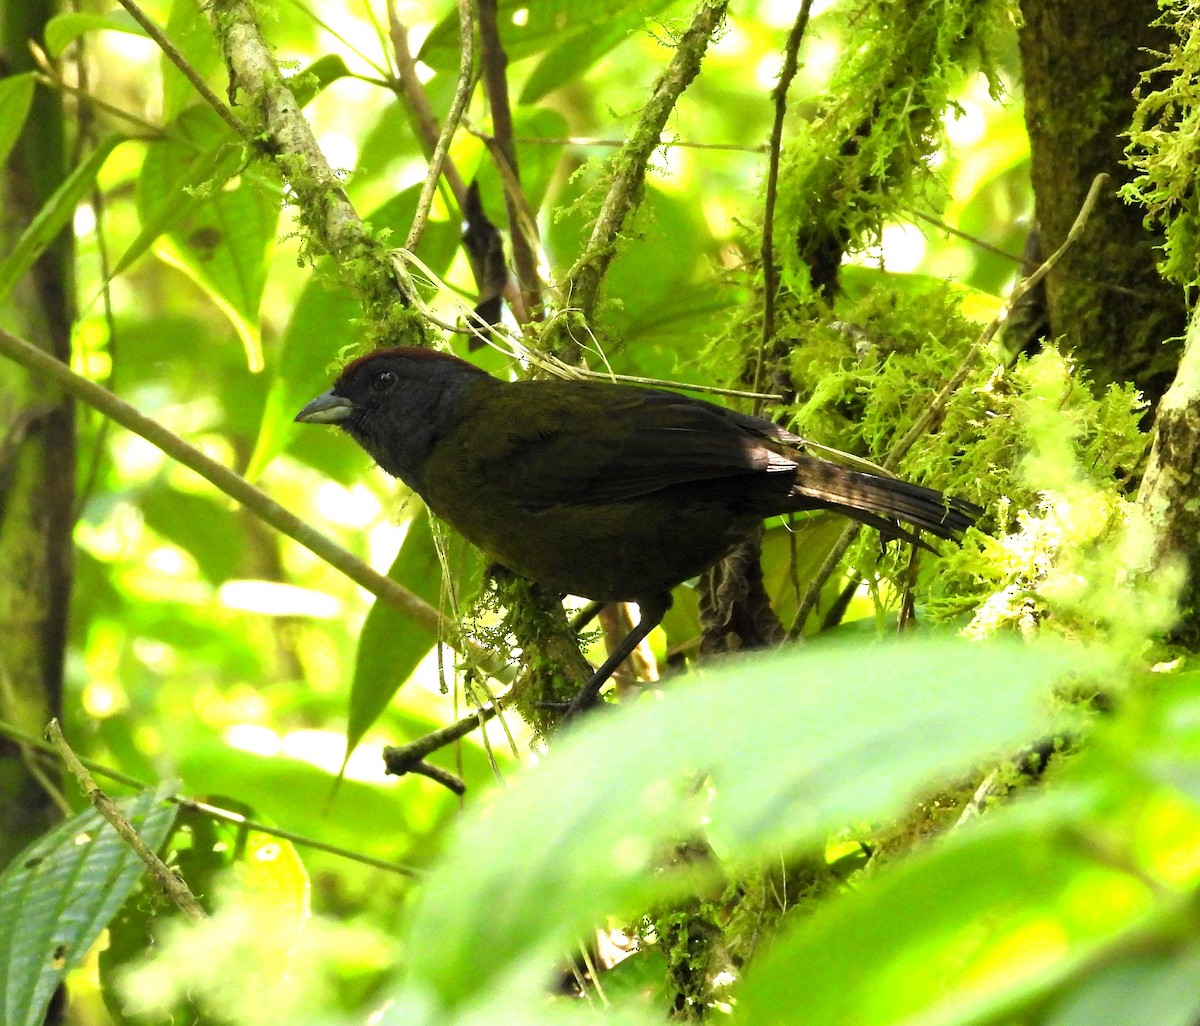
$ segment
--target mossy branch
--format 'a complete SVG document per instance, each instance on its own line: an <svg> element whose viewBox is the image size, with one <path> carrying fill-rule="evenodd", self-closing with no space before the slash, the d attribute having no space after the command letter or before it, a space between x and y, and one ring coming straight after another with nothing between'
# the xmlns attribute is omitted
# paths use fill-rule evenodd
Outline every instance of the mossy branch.
<svg viewBox="0 0 1200 1026"><path fill-rule="evenodd" d="M661 134L678 99L696 77L709 44L723 21L728 5L727 0L705 1L696 11L691 24L681 37L671 62L655 82L651 95L633 131L615 159L612 181L588 242L568 274L566 292L570 306L589 320L593 317L604 277L616 251L616 245L622 231L642 200L647 166L655 149L661 145Z"/></svg>
<svg viewBox="0 0 1200 1026"><path fill-rule="evenodd" d="M382 340L424 330L419 321L406 311L411 302L396 282L387 248L371 235L345 193L340 177L327 162L293 92L282 73L263 36L250 0L214 0L212 6L214 30L230 73L230 96L240 90L248 99L256 128L289 185L303 224L315 245L333 257L345 282L359 297L376 336Z"/></svg>

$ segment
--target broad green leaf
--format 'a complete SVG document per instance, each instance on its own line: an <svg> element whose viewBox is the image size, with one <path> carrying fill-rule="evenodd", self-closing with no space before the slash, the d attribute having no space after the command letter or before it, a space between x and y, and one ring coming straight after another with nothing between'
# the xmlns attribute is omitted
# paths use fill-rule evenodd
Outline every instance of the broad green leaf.
<svg viewBox="0 0 1200 1026"><path fill-rule="evenodd" d="M147 526L190 553L196 561L201 573L211 583L220 584L232 577L244 555L245 539L239 516L228 504L212 496L179 491L160 478L141 494L138 504Z"/></svg>
<svg viewBox="0 0 1200 1026"><path fill-rule="evenodd" d="M158 255L190 276L228 317L246 348L248 366L253 371L263 368L258 312L264 286L267 254L275 236L281 199L277 185L252 168L235 177L243 159L242 148L232 141L228 129L208 107L190 107L172 124L169 136L149 146L138 183L138 210L143 230L113 271L114 275L164 233L168 241L159 245Z"/></svg>
<svg viewBox="0 0 1200 1026"><path fill-rule="evenodd" d="M144 864L95 809L88 809L45 835L23 851L0 876L0 998L0 1021L7 1026L41 1026L50 997L67 971L79 963L145 871ZM176 809L164 799L175 790L166 784L156 792L147 792L117 803L150 848L155 850L169 834Z"/></svg>
<svg viewBox="0 0 1200 1026"><path fill-rule="evenodd" d="M127 138L116 134L104 138L81 164L74 168L30 223L0 266L0 302L6 297L15 285L72 220L77 206L93 185L97 175L110 153Z"/></svg>
<svg viewBox="0 0 1200 1026"><path fill-rule="evenodd" d="M351 688L346 744L346 759L437 640L411 619L384 601L376 599L367 616L360 633ZM411 520L403 544L387 575L433 605L439 605L443 576L428 511L423 508ZM478 573L481 561L477 551L453 531L445 531L446 560L451 570L463 570L453 583L460 599L469 594L468 582Z"/></svg>
<svg viewBox="0 0 1200 1026"><path fill-rule="evenodd" d="M576 33L554 45L540 60L522 89L520 103L524 105L534 105L548 93L583 76L602 58L635 33L643 30L646 19L653 17L670 4L670 0L661 0L657 3L643 3L608 23Z"/></svg>
<svg viewBox="0 0 1200 1026"><path fill-rule="evenodd" d="M28 73L0 78L0 166L5 163L22 130L32 102L35 85L34 73Z"/></svg>
<svg viewBox="0 0 1200 1026"><path fill-rule="evenodd" d="M603 328L602 345L617 371L648 376L674 378L680 361L694 359L709 338L725 327L730 309L738 298L738 291L723 284L713 272L715 246L699 209L677 196L649 185L636 217L620 243L603 288L600 321ZM552 259L569 262L582 248L591 230L578 206L546 226L546 245ZM572 197L589 186L583 178L571 184Z"/></svg>
<svg viewBox="0 0 1200 1026"><path fill-rule="evenodd" d="M279 189L254 172L246 172L224 189L214 190L203 203L191 208L158 242L155 252L166 262L180 269L201 287L228 318L242 340L249 369L255 373L264 367L258 312L265 286L267 257L276 234L281 199Z"/></svg>
<svg viewBox="0 0 1200 1026"><path fill-rule="evenodd" d="M106 14L83 12L68 12L54 16L47 22L44 34L47 52L52 57L58 57L70 43L85 33L96 31L115 31L147 37L145 30L123 9Z"/></svg>
<svg viewBox="0 0 1200 1026"><path fill-rule="evenodd" d="M288 78L288 82L298 103L303 108L317 95L332 83L351 74L342 57L336 54L327 54L312 63L297 75Z"/></svg>
<svg viewBox="0 0 1200 1026"><path fill-rule="evenodd" d="M168 136L150 144L138 181L138 210L141 230L113 267L110 277L115 278L146 252L158 237L189 216L237 173L244 160L241 148L219 117L208 107L193 106L187 109L171 124Z"/></svg>
<svg viewBox="0 0 1200 1026"><path fill-rule="evenodd" d="M661 869L668 843L703 828L726 864L734 866L821 840L839 825L889 816L919 792L1044 735L1051 727L1043 691L1069 664L1066 650L1008 642L972 643L961 639L926 636L887 643L844 646L817 644L724 666L710 676L675 682L661 697L612 714L598 713L490 804L468 816L438 870L427 879L409 934L409 986L441 1008L428 1022L510 980L538 978L577 933L601 916L662 899L697 881Z"/></svg>
<svg viewBox="0 0 1200 1026"><path fill-rule="evenodd" d="M1100 971L1087 979L1044 1020L1047 1026L1094 1026L1099 1023L1109 1026L1194 1026L1200 1019L1200 948L1192 945L1178 952L1141 954L1117 964L1103 966Z"/></svg>
<svg viewBox="0 0 1200 1026"><path fill-rule="evenodd" d="M256 479L273 459L286 449L296 432L294 417L303 405L332 384L332 362L342 348L363 341L363 326L356 321L362 311L350 291L331 279L329 260L319 261L291 311L291 315L277 348L261 423L254 450L245 473L250 480Z"/></svg>

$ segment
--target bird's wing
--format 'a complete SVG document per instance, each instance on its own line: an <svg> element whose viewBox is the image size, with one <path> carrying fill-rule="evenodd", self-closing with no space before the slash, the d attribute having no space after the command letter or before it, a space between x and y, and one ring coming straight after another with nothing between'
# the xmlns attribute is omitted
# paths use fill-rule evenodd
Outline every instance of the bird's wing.
<svg viewBox="0 0 1200 1026"><path fill-rule="evenodd" d="M489 412L489 422L505 427L474 443L475 472L490 478L502 467L509 493L532 497L531 508L563 503L594 504L632 499L681 484L794 470L796 462L776 451L761 434L755 434L723 408L670 392L589 383L585 389L572 388L572 382L536 382L503 391L493 401L504 405Z"/></svg>

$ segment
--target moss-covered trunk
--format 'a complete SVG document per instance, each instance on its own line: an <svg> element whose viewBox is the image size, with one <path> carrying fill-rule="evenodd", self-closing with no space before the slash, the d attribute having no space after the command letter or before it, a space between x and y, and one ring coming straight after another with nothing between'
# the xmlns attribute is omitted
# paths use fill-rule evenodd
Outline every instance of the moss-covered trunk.
<svg viewBox="0 0 1200 1026"><path fill-rule="evenodd" d="M1074 0L1022 0L1021 9L1026 22L1020 34L1027 125L1032 151L1032 179L1043 252L1049 253L1060 247L1096 174L1105 172L1114 179L1081 238L1047 281L1050 335L1064 338L1100 387L1112 381L1132 381L1155 403L1170 385L1179 356L1179 345L1163 343L1184 333L1185 315L1182 294L1156 273L1155 240L1143 226L1143 211L1120 202L1115 190L1133 176L1122 161L1134 107L1133 91L1142 73L1158 62L1146 49L1165 49L1166 36L1149 26L1159 12L1154 0L1106 0L1085 4Z"/></svg>
<svg viewBox="0 0 1200 1026"><path fill-rule="evenodd" d="M75 501L75 433L73 405L54 390L10 367L0 377L0 625L0 718L35 733L60 711L71 577L71 538ZM0 180L0 251L6 252L65 176L67 164L62 106L58 94L39 85L23 131ZM73 244L68 230L49 248L4 304L3 319L60 359L69 360L73 306ZM56 813L45 791L30 774L26 756L13 744L0 738L0 867L51 823ZM54 0L24 0L1 7L0 53L9 72L18 73L31 69L28 39L42 39L44 24L54 12Z"/></svg>

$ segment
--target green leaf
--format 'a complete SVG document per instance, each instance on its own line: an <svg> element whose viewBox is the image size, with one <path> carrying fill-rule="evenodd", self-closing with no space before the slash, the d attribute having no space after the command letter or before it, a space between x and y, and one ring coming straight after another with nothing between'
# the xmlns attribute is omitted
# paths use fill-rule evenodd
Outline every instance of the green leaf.
<svg viewBox="0 0 1200 1026"><path fill-rule="evenodd" d="M509 60L514 61L572 42L582 42L595 33L616 34L617 26L621 27L621 37L642 26L646 19L667 5L666 0L590 0L587 4L573 0L540 0L537 4L524 0L500 0L497 14L503 47ZM458 17L452 8L428 36L420 52L420 59L439 72L457 70L459 59ZM591 56L585 51L585 67L599 55Z"/></svg>
<svg viewBox="0 0 1200 1026"><path fill-rule="evenodd" d="M21 133L31 105L35 86L34 72L0 78L0 165L4 164Z"/></svg>
<svg viewBox="0 0 1200 1026"><path fill-rule="evenodd" d="M298 74L287 80L299 105L303 108L322 91L335 81L352 74L342 57L336 54L327 54L312 63Z"/></svg>
<svg viewBox="0 0 1200 1026"><path fill-rule="evenodd" d="M951 835L932 851L867 882L848 895L823 907L776 941L748 974L738 997L736 1021L762 1026L791 1023L795 1008L805 1009L805 1022L815 1025L851 1022L960 1025L1010 1021L1003 1013L1051 986L1072 965L1141 920L1151 894L1139 878L1096 862L1081 845L1064 844L1066 826L1096 800L1085 793L1055 795L1032 815L1007 813L1002 819Z"/></svg>
<svg viewBox="0 0 1200 1026"><path fill-rule="evenodd" d="M435 639L411 619L384 601L376 599L367 616L360 634L351 689L346 746L347 759L397 691L432 647ZM389 576L435 606L439 603L443 576L428 511L423 507L412 519L399 553L388 572ZM463 598L469 589L463 583L478 573L481 562L478 552L455 532L446 531L444 541L448 565L453 570L462 569L454 582L458 597Z"/></svg>
<svg viewBox="0 0 1200 1026"><path fill-rule="evenodd" d="M113 272L114 276L164 233L169 241L157 249L163 259L182 270L204 290L228 318L242 340L251 372L263 368L258 312L265 281L267 255L275 236L281 198L276 184L252 169L235 176L243 161L240 145L234 144L228 129L208 107L194 107L186 109L171 127L169 136L150 145L138 182L138 210L143 229Z"/></svg>
<svg viewBox="0 0 1200 1026"><path fill-rule="evenodd" d="M81 164L76 167L45 204L19 238L6 259L0 265L0 301L7 297L14 286L71 221L79 202L92 186L101 167L115 148L126 140L125 136L114 134L103 139Z"/></svg>
<svg viewBox="0 0 1200 1026"><path fill-rule="evenodd" d="M79 12L68 12L54 16L46 24L44 37L48 54L52 57L58 57L72 41L88 32L97 31L116 31L146 37L146 32L130 14L122 9L106 14Z"/></svg>
<svg viewBox="0 0 1200 1026"><path fill-rule="evenodd" d="M159 236L188 217L237 173L243 162L242 150L227 127L211 108L197 106L186 109L169 127L167 137L150 144L138 181L138 208L141 230L113 267L110 275L114 279L142 256Z"/></svg>
<svg viewBox="0 0 1200 1026"><path fill-rule="evenodd" d="M524 105L534 105L548 93L583 76L602 58L622 43L634 33L642 30L646 19L652 17L669 5L670 0L641 4L625 16L599 26L591 26L564 39L548 51L538 63L523 87L519 102Z"/></svg>
<svg viewBox="0 0 1200 1026"><path fill-rule="evenodd" d="M1105 967L1082 983L1078 989L1044 1020L1046 1026L1092 1026L1101 1022L1106 1026L1194 1026L1200 1019L1200 949L1194 945L1172 954L1147 954Z"/></svg>
<svg viewBox="0 0 1200 1026"><path fill-rule="evenodd" d="M79 963L145 871L145 866L99 813L91 808L46 834L23 851L0 876L0 980L0 1021L7 1026L41 1026L49 1000L67 971ZM174 788L167 785L117 803L150 848L157 849L168 835L177 810L164 800Z"/></svg>
<svg viewBox="0 0 1200 1026"><path fill-rule="evenodd" d="M213 84L222 72L223 64L209 20L199 12L194 0L174 0L163 32L201 78ZM162 117L165 122L172 122L198 101L196 90L171 59L164 54L160 61L163 94L162 101ZM226 84L221 80L215 91L220 95Z"/></svg>
<svg viewBox="0 0 1200 1026"><path fill-rule="evenodd" d="M227 504L212 496L179 491L162 479L157 479L140 495L138 504L147 526L191 554L204 577L213 584L221 584L233 575L241 562L245 547L244 531L237 514Z"/></svg>
<svg viewBox="0 0 1200 1026"><path fill-rule="evenodd" d="M661 854L669 843L707 826L707 835L726 863L733 866L823 840L830 831L850 822L879 819L897 811L918 792L1017 748L1051 729L1042 692L1069 664L1066 649L1002 642L977 643L929 635L885 644L844 646L818 644L725 666L712 676L676 682L662 697L607 716L598 715L486 807L468 816L441 865L427 880L409 934L409 986L439 1006L427 1021L447 1021L446 1011L512 979L540 978L573 937L603 915L662 900L697 881L663 870ZM617 751L620 764L598 784L597 768L610 766Z"/></svg>

